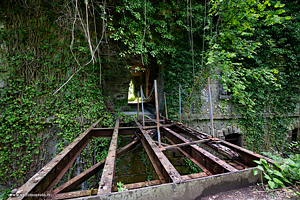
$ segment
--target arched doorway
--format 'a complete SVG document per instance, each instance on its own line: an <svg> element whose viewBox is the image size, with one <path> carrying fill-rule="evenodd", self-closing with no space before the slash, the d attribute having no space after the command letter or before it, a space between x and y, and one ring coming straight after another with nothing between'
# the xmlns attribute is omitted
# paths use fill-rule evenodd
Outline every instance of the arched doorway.
<svg viewBox="0 0 300 200"><path fill-rule="evenodd" d="M239 146L242 146L242 141L241 134L237 133L233 133L225 136L225 141L226 141Z"/></svg>

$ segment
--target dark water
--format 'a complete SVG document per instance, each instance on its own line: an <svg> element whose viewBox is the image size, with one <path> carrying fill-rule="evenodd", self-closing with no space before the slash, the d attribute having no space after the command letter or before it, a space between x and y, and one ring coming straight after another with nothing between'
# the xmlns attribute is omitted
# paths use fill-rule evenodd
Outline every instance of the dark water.
<svg viewBox="0 0 300 200"><path fill-rule="evenodd" d="M121 182L125 184L141 182L152 180L158 180L158 177L153 167L149 158L148 157L146 152L142 145L142 144L133 150L128 152L119 158L117 160L116 167L115 182ZM169 151L165 151L163 152L176 169L181 175L184 175L192 173L192 171L190 167L185 160L185 157L180 154ZM121 147L131 142L131 138L121 138Z"/></svg>

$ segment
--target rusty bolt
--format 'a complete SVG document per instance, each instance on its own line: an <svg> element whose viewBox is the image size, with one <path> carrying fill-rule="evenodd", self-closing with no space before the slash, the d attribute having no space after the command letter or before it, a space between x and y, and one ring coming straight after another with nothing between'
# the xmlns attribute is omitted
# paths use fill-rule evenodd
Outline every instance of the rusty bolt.
<svg viewBox="0 0 300 200"><path fill-rule="evenodd" d="M33 181L36 183L39 181L37 180Z"/></svg>
<svg viewBox="0 0 300 200"><path fill-rule="evenodd" d="M11 192L11 194L16 194L17 190L18 189L13 189Z"/></svg>
<svg viewBox="0 0 300 200"><path fill-rule="evenodd" d="M59 162L59 160L54 161L57 162Z"/></svg>

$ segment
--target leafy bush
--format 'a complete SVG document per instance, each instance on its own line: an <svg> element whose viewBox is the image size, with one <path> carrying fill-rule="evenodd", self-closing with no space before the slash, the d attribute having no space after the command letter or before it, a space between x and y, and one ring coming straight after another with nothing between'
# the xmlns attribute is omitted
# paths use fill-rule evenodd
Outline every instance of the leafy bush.
<svg viewBox="0 0 300 200"><path fill-rule="evenodd" d="M278 188L280 186L285 188L288 184L292 185L300 183L300 154L295 154L297 155L290 155L290 157L285 159L283 159L283 162L279 164L275 162L273 166L265 160L263 159L258 160L260 161L253 161L258 164L257 168L262 171L262 175L266 180L267 178L268 184L271 190ZM274 160L278 160L281 158L275 155L276 159ZM259 172L255 169L254 173L255 175Z"/></svg>

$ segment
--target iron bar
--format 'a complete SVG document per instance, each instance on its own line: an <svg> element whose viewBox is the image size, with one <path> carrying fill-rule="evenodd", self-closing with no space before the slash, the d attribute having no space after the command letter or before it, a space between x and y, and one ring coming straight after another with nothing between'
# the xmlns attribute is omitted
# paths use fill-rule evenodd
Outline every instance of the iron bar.
<svg viewBox="0 0 300 200"><path fill-rule="evenodd" d="M212 102L211 95L210 81L210 77L208 77L208 91L209 107L209 111L210 117L212 136L215 137L214 131L213 118Z"/></svg>
<svg viewBox="0 0 300 200"><path fill-rule="evenodd" d="M155 93L155 97L156 111L157 128L158 137L159 147L161 146L161 140L160 131L159 124L160 126L159 119L159 110L158 105L159 107L158 103L158 99L157 86L156 80L154 80Z"/></svg>
<svg viewBox="0 0 300 200"><path fill-rule="evenodd" d="M106 159L105 165L103 170L101 179L98 190L98 195L103 195L110 194L112 191L113 184L115 172L116 158L117 153L118 133L119 123L120 119L118 118L116 122L114 132L112 137L111 142Z"/></svg>
<svg viewBox="0 0 300 200"><path fill-rule="evenodd" d="M51 187L53 182L61 176L61 172L66 168L73 159L77 157L77 152L81 152L89 139L90 139L91 135L90 131L101 121L103 120L103 117L98 120L78 137L46 165L38 172L23 185L18 189L16 194L20 196L8 198L12 200L21 199L29 199L34 198L28 194L40 194L45 193L45 191Z"/></svg>
<svg viewBox="0 0 300 200"><path fill-rule="evenodd" d="M165 109L166 119L168 119L167 107L166 98L166 93L164 91L164 97L165 105Z"/></svg>
<svg viewBox="0 0 300 200"><path fill-rule="evenodd" d="M181 87L180 89L180 83L179 85L179 121L181 124L181 89L180 91Z"/></svg>
<svg viewBox="0 0 300 200"><path fill-rule="evenodd" d="M152 164L157 165L160 167L156 170L160 171L158 173L162 174L163 178L160 178L161 182L173 182L178 183L183 181L183 180L180 175L174 167L162 152L152 139L148 134L148 133L144 131L141 125L133 116L133 118L136 124L139 128L142 133L142 142L145 143L146 150L150 150L149 151L148 157L153 157Z"/></svg>
<svg viewBox="0 0 300 200"><path fill-rule="evenodd" d="M142 85L140 85L141 96L142 106L142 116L143 122L143 126L145 126L144 115L144 108L143 101L144 93L143 95Z"/></svg>
<svg viewBox="0 0 300 200"><path fill-rule="evenodd" d="M203 139L205 140L200 140L189 142L179 144L164 146L165 150L169 150L171 149L180 147L189 145L203 143L211 141L211 139Z"/></svg>
<svg viewBox="0 0 300 200"><path fill-rule="evenodd" d="M139 92L138 90L138 94L137 105L137 118L139 121Z"/></svg>

